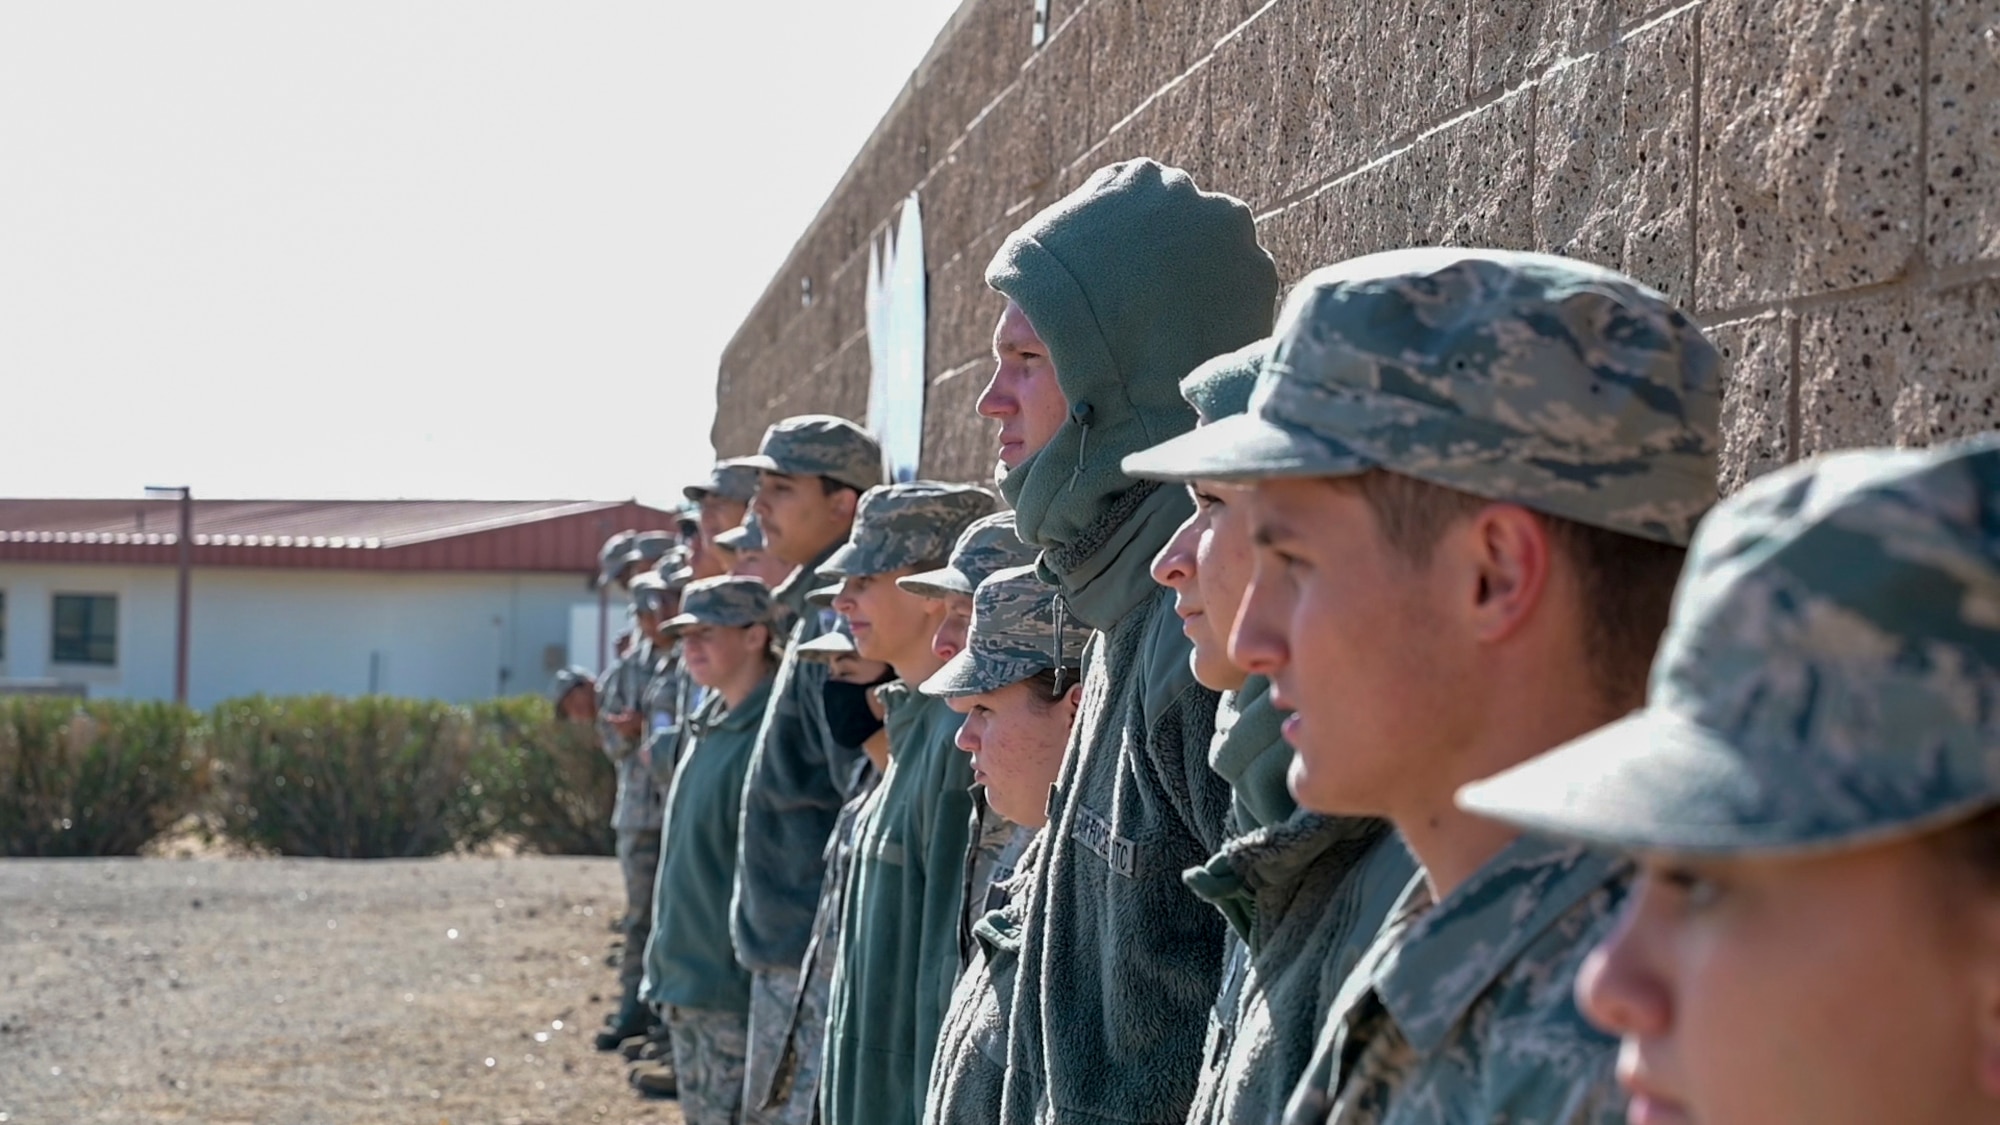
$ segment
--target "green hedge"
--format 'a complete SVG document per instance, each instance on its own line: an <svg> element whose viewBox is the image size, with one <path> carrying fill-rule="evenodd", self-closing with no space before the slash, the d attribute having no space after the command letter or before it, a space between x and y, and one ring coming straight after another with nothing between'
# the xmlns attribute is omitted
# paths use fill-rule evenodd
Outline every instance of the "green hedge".
<svg viewBox="0 0 2000 1125"><path fill-rule="evenodd" d="M354 858L432 855L495 843L525 851L610 855L609 815L616 778L588 726L556 723L546 702L529 696L466 707L386 697L314 697L232 699L205 715L158 703L0 697L0 856L129 855L190 812L238 844L288 855Z"/></svg>
<svg viewBox="0 0 2000 1125"><path fill-rule="evenodd" d="M193 808L208 783L207 762L200 752L198 716L184 708L161 703L80 702L70 699L27 696L0 698L0 855L59 857L133 855L145 843Z"/></svg>

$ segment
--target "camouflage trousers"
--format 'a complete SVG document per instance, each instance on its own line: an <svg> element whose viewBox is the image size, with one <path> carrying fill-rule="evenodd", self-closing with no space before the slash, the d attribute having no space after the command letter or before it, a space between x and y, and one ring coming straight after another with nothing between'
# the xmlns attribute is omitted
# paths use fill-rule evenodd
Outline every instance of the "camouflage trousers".
<svg viewBox="0 0 2000 1125"><path fill-rule="evenodd" d="M624 941L619 968L619 983L628 995L635 993L643 976L645 947L651 932L653 895L660 853L661 833L657 830L619 830L616 834L616 850L625 885L626 911L623 930Z"/></svg>
<svg viewBox="0 0 2000 1125"><path fill-rule="evenodd" d="M672 1053L679 1088L678 1101L680 1112L687 1125L739 1125L743 1121L744 1077L748 1022L744 1013L670 1006L666 1012Z"/></svg>
<svg viewBox="0 0 2000 1125"><path fill-rule="evenodd" d="M821 1067L821 1035L815 1034L808 1045L794 1030L795 1007L798 1024L823 1029L826 998L822 991L815 1006L812 989L802 998L798 994L801 978L797 972L752 972L744 1108L746 1125L810 1125L814 1121Z"/></svg>

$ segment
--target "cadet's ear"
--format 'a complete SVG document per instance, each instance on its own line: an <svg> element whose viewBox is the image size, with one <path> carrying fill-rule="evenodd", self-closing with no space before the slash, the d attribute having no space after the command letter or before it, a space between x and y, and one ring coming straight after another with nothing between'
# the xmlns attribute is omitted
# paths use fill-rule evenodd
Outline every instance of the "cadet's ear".
<svg viewBox="0 0 2000 1125"><path fill-rule="evenodd" d="M835 490L831 497L835 511L841 520L850 521L854 518L858 505L859 493L850 488L843 487Z"/></svg>
<svg viewBox="0 0 2000 1125"><path fill-rule="evenodd" d="M1073 684L1066 690L1060 703L1065 710L1066 724L1073 725L1080 706L1082 695L1082 684L1078 682Z"/></svg>
<svg viewBox="0 0 2000 1125"><path fill-rule="evenodd" d="M1470 618L1477 640L1492 644L1512 637L1533 616L1544 597L1550 577L1552 546L1547 529L1539 517L1517 504L1492 503L1479 510L1454 533L1462 547Z"/></svg>
<svg viewBox="0 0 2000 1125"><path fill-rule="evenodd" d="M1973 908L1970 913L1973 927L1972 939L1977 943L1975 953L1975 978L1972 983L1971 997L1975 1005L1975 1025L1978 1031L1977 1056L1977 1080L1979 1089L1989 1101L2000 1103L2000 897L1983 885L1973 891ZM1965 901L1961 898L1952 909L1959 909Z"/></svg>

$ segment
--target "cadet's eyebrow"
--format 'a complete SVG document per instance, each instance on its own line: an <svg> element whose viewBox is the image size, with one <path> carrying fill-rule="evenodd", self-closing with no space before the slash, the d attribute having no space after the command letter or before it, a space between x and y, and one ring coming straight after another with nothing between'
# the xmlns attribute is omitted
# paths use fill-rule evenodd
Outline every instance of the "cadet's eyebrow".
<svg viewBox="0 0 2000 1125"><path fill-rule="evenodd" d="M1253 542L1259 547L1275 547L1295 537L1294 533L1281 517L1258 520L1252 531Z"/></svg>

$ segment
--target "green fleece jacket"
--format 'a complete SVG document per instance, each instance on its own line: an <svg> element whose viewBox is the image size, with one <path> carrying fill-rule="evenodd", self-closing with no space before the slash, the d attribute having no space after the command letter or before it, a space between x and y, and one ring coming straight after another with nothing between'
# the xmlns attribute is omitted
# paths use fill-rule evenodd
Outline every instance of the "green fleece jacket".
<svg viewBox="0 0 2000 1125"><path fill-rule="evenodd" d="M820 1105L826 1125L917 1125L936 1047L959 967L958 920L972 811L970 759L952 741L962 720L942 699L921 695L897 683L882 690L892 755L881 797L860 822L846 897L829 1008Z"/></svg>
<svg viewBox="0 0 2000 1125"><path fill-rule="evenodd" d="M1232 926L1223 984L1212 1017L1189 1125L1259 1125L1277 1119L1310 1061L1334 996L1416 871L1411 859L1384 821L1324 816L1298 811L1284 781L1293 750L1281 737L1282 714L1269 700L1269 680L1254 676L1242 690L1225 698L1210 756L1213 767L1233 786L1237 832L1207 863L1184 874L1189 887L1215 907Z"/></svg>
<svg viewBox="0 0 2000 1125"><path fill-rule="evenodd" d="M1206 761L1218 696L1194 682L1170 594L1150 581L1149 564L1190 508L1183 490L1134 481L1119 468L1122 457L1192 428L1195 414L1180 394L1179 381L1201 362L1265 336L1270 330L1277 294L1276 272L1243 203L1197 189L1185 173L1144 160L1109 166L1008 237L987 271L988 284L1019 304L1046 344L1071 414L1050 441L1001 480L1023 541L1042 549L1040 568L1061 590L1059 626L1097 629L1085 659L1084 697L1052 801L1040 866L1027 885L1001 1120L1007 1125L1052 1120L1079 1125L1181 1125L1192 1098L1207 1018L1220 984L1224 926L1214 913L1194 908L1180 873L1207 858L1228 834L1230 791Z"/></svg>
<svg viewBox="0 0 2000 1125"><path fill-rule="evenodd" d="M771 690L772 679L766 678L735 708L727 708L720 696L712 695L693 720L693 737L670 786L655 896L673 908L658 912L647 949L648 1001L655 1004L744 1013L749 1008L750 976L737 962L730 936L730 903L737 860L738 798Z"/></svg>

